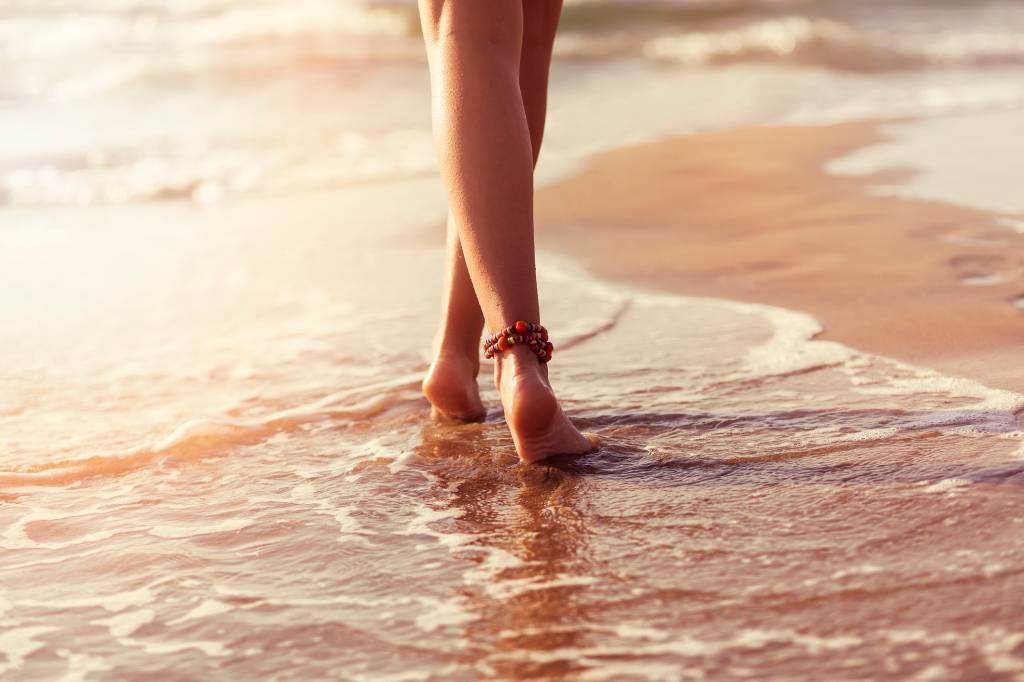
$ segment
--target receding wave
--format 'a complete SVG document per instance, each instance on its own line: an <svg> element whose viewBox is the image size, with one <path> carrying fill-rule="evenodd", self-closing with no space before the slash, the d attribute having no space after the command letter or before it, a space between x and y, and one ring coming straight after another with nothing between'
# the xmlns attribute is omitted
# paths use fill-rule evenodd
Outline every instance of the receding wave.
<svg viewBox="0 0 1024 682"><path fill-rule="evenodd" d="M420 376L404 375L356 389L331 394L311 403L275 412L261 418L242 420L224 418L212 419L194 419L181 424L160 441L125 452L104 454L44 463L0 472L0 487L64 485L95 477L123 475L164 461L185 462L196 461L219 455L244 446L259 443L279 433L292 431L306 425L322 422L364 420L371 419L391 409L420 402L418 387Z"/></svg>

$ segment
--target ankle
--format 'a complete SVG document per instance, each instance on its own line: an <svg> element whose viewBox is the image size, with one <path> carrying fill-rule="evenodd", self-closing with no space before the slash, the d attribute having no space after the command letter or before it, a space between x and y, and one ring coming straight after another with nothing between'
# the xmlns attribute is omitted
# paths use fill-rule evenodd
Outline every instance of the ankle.
<svg viewBox="0 0 1024 682"><path fill-rule="evenodd" d="M526 346L517 346L509 349L495 356L495 386L500 389L503 381L510 380L517 382L523 380L527 380L535 377L541 378L542 365L538 360L535 354Z"/></svg>
<svg viewBox="0 0 1024 682"><path fill-rule="evenodd" d="M478 366L480 353L479 346L479 339L469 339L465 336L457 338L441 336L436 336L433 342L433 349L435 357L461 357L469 360Z"/></svg>

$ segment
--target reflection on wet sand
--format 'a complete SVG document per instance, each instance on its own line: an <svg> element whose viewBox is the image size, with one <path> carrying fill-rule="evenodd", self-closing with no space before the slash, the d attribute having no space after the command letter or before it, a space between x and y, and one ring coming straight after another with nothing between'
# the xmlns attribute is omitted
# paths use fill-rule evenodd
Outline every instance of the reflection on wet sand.
<svg viewBox="0 0 1024 682"><path fill-rule="evenodd" d="M458 427L430 425L424 429L418 452L437 479L436 485L450 494L448 505L459 512L458 529L474 536L478 545L489 549L476 571L470 571L472 589L466 592L466 604L479 618L465 628L464 635L499 677L515 679L568 674L579 666L560 656L549 659L544 652L583 649L591 622L579 596L598 580L590 551L583 495L587 480L560 466L510 466L514 454L507 443L496 442L488 427Z"/></svg>
<svg viewBox="0 0 1024 682"><path fill-rule="evenodd" d="M593 456L520 468L498 421L472 426L424 425L414 462L433 478L431 496L456 515L454 530L474 538L451 553L454 559L473 562L456 592L473 616L458 632L475 667L502 678L615 679L616 673L676 679L687 673L739 675L748 664L781 676L803 662L837 674L868 670L857 662L888 654L902 673L911 672L956 628L956 614L933 618L934 634L910 634L910 627L928 617L927 593L951 599L967 585L979 604L996 604L998 593L1020 582L1012 551L1000 542L1019 497L1016 486L980 489L970 483L1014 482L1021 473L1013 439L994 449L989 439L962 439L958 448L943 429L951 414L942 410L797 410L744 414L710 410L587 415L582 421L602 435L605 448ZM967 668L986 665L988 655L978 647L988 637L1014 642L1008 615L987 609L990 630L971 629L954 656ZM889 427L884 437L824 447L807 436L814 428L862 433ZM1008 434L1015 426L1005 413L981 410L960 418ZM678 442L682 431L691 447L685 454L658 444ZM975 538L969 551L958 537Z"/></svg>

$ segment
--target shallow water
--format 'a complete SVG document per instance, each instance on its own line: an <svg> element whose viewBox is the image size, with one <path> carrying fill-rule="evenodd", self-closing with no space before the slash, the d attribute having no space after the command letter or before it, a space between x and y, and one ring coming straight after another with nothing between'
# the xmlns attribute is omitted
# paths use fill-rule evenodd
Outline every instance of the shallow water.
<svg viewBox="0 0 1024 682"><path fill-rule="evenodd" d="M1024 679L1024 632L1019 617L1024 554L1022 397L817 340L815 321L797 312L716 300L679 297L600 282L553 253L540 255L544 319L560 349L551 374L570 414L604 443L595 456L531 467L517 465L484 364L485 424L437 425L418 391L438 304L443 194L433 174L421 57L371 54L384 65L345 66L355 47L333 62L307 42L312 24L325 34L392 31L309 2L290 21L309 24L264 45L276 7L224 15L220 6L193 2L182 16L158 17L127 4L34 46L46 59L5 52L15 69L0 116L24 134L5 142L0 260L0 543L0 673L5 679L246 678L381 680L452 679ZM614 61L561 63L544 178L569 172L593 150L669 132L757 123L1004 106L1020 100L1018 69L897 71L868 79L848 72L749 64L681 69L617 56ZM103 39L135 40L159 34L137 78L84 85L73 70L42 73L70 55L110 66ZM851 173L920 155L912 147L835 166ZM938 170L922 177L921 193L948 191ZM260 75L251 79L204 71L203 63ZM994 207L996 188L964 202ZM396 54L412 43L400 30L390 44ZM632 107L608 95L631 85ZM57 2L46 10L55 16L82 8ZM37 24L0 23L10 35ZM584 114L603 101L603 120ZM680 96L703 93L684 108Z"/></svg>
<svg viewBox="0 0 1024 682"><path fill-rule="evenodd" d="M54 232L56 265L32 310L76 295L75 317L26 339L4 416L4 505L0 510L5 672L35 678L65 674L114 678L171 670L183 677L230 675L363 679L469 679L478 677L628 679L953 676L1024 673L1017 604L1024 554L1019 507L1024 470L1018 396L812 340L817 324L801 314L722 301L673 297L601 284L558 257L542 256L545 320L563 343L552 376L572 416L604 442L596 456L539 467L518 466L488 381L483 381L491 415L481 426L433 424L417 388L436 303L440 250L415 219L437 209L439 188L430 180L281 201L231 204L190 226L173 207L147 207L124 221ZM323 225L325 210L339 214L339 224Z"/></svg>

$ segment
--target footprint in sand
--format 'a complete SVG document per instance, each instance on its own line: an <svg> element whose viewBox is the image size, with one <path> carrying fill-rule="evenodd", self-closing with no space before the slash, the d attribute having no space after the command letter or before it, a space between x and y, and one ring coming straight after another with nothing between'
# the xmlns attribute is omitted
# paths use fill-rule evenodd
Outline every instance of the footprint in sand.
<svg viewBox="0 0 1024 682"><path fill-rule="evenodd" d="M1006 258L998 255L960 255L950 259L946 262L954 272L962 285L967 286L992 286L1009 282L1012 276L1007 273L1015 268L1011 262Z"/></svg>
<svg viewBox="0 0 1024 682"><path fill-rule="evenodd" d="M1006 240L1001 238L982 235L946 234L940 237L940 241L952 245L964 247L987 248L998 248L1003 247L1007 244Z"/></svg>
<svg viewBox="0 0 1024 682"><path fill-rule="evenodd" d="M969 275L961 277L961 283L965 286L990 286L1004 283L1008 281L1006 277L1000 273L991 273L989 274L983 274Z"/></svg>

